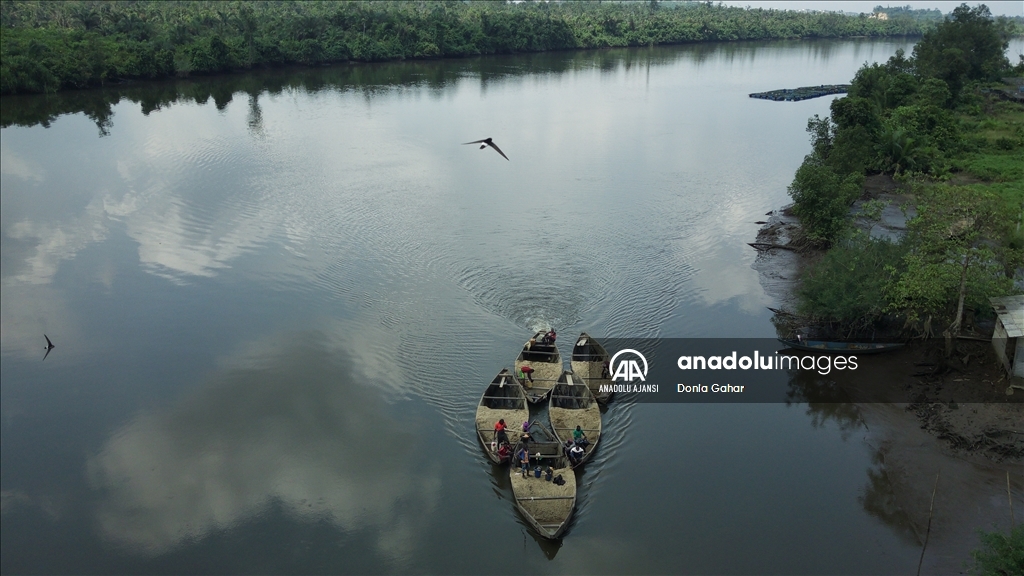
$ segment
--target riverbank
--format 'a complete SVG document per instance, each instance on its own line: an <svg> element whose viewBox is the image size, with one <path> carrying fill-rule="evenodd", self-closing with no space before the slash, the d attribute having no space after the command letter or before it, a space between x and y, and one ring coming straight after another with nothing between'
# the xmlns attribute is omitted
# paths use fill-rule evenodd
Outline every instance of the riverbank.
<svg viewBox="0 0 1024 576"><path fill-rule="evenodd" d="M872 397L885 397L889 391L892 401L914 399L905 409L917 417L921 428L928 430L947 443L950 449L965 454L980 455L994 461L1024 461L1024 394L1007 396L1008 380L989 343L993 327L990 323L976 326L972 323L965 327L964 338L956 341L954 354L948 359L944 353L945 342L941 339L916 340L898 352L877 357L882 360L868 365L891 365L888 373L881 375L858 373L855 388L874 387ZM774 322L781 332L801 326L801 319L786 313L797 309L800 280L805 272L824 257L826 251L805 242L799 220L788 206L773 212L759 231L754 246L762 247L754 264L765 292L780 304L781 312L776 314ZM857 212L859 203L870 200L885 200L891 206L912 201L905 188L886 175L875 175L866 178L861 198L851 211ZM905 231L907 215L913 215L913 206L903 211L861 225L886 236L898 236ZM985 407L969 411L959 410L957 404L979 403Z"/></svg>
<svg viewBox="0 0 1024 576"><path fill-rule="evenodd" d="M961 573L971 551L981 547L978 530L1009 530L1010 524L1007 473L1011 479L1010 490L1015 501L1024 503L1024 394L1006 395L1007 379L988 341L958 340L955 358L944 359L944 340L915 340L897 352L874 356L853 375L836 375L837 383L849 391L869 391L873 397L890 398L892 403L855 403L857 415L867 432L864 439L877 453L877 482L888 483L891 500L864 504L876 515L923 546L927 534L928 545L922 567L923 573ZM772 212L757 234L757 245L778 247L761 250L753 266L758 272L763 289L785 310L795 310L800 279L803 273L826 254L805 243L799 221L787 207ZM891 197L906 200L905 191L888 176L878 175L866 179L862 200ZM886 233L899 234L902 228L898 217L882 220ZM776 315L776 325L790 325L794 320Z"/></svg>
<svg viewBox="0 0 1024 576"><path fill-rule="evenodd" d="M936 19L925 11L904 11L885 19L831 13L737 8L707 3L593 3L399 2L377 3L324 2L272 3L246 1L227 3L108 2L101 5L9 1L0 5L3 15L1 94L38 93L103 85L122 79L149 79L208 74L294 64L315 65L335 63L444 58L564 50L746 40L918 36L935 27Z"/></svg>

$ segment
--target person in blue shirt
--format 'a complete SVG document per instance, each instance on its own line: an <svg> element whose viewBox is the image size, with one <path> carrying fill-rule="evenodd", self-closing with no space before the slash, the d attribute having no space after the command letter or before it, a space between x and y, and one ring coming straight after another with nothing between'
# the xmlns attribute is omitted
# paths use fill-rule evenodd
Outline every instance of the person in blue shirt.
<svg viewBox="0 0 1024 576"><path fill-rule="evenodd" d="M529 467L529 454L528 450L524 444L517 453L516 455L520 462L522 475L525 477L528 475Z"/></svg>

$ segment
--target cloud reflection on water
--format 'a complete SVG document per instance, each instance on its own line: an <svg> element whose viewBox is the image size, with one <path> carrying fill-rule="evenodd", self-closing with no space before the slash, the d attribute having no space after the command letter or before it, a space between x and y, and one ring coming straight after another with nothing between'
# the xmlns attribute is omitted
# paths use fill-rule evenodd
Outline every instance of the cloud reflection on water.
<svg viewBox="0 0 1024 576"><path fill-rule="evenodd" d="M282 341L268 342L259 361L221 370L170 409L143 413L113 435L87 465L90 482L103 495L95 516L102 536L143 553L154 555L255 518L275 501L303 521L328 520L344 531L375 530L379 554L388 557L404 555L415 546L419 519L430 516L440 489L440 473L425 464L412 471L422 451L407 415L399 422L391 414L379 391L365 384L365 378L355 376L346 353L320 346L321 334L303 333Z"/></svg>

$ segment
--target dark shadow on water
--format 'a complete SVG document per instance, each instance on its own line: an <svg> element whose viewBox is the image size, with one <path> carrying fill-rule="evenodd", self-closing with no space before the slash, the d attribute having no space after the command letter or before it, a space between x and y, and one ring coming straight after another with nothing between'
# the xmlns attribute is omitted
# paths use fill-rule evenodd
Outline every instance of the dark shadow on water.
<svg viewBox="0 0 1024 576"><path fill-rule="evenodd" d="M831 421L837 425L844 440L849 439L850 435L864 426L857 404L852 403L848 394L835 380L812 371L797 370L791 373L785 402L790 406L799 404L806 406L806 413L811 419L812 427L817 428L823 427Z"/></svg>
<svg viewBox="0 0 1024 576"><path fill-rule="evenodd" d="M873 467L867 470L868 480L858 500L868 514L880 520L888 526L905 542L910 545L917 546L920 542L905 511L898 506L895 499L892 487L885 472L884 453L880 450L876 450L872 456Z"/></svg>
<svg viewBox="0 0 1024 576"><path fill-rule="evenodd" d="M508 501L514 505L514 498L511 491L511 484L509 476L509 464L499 465L491 463L489 472L492 478L492 489L496 495ZM481 448L481 456L486 458L486 455Z"/></svg>
<svg viewBox="0 0 1024 576"><path fill-rule="evenodd" d="M850 396L835 379L809 371L795 371L790 374L789 387L787 391L787 406L804 406L814 428L823 428L831 422L838 427L842 439L846 441L857 431L866 428L859 406L850 401ZM866 470L867 481L858 499L866 513L884 523L907 544L916 546L920 544L906 513L897 505L892 486L886 474L883 449L877 448L872 453L872 467Z"/></svg>
<svg viewBox="0 0 1024 576"><path fill-rule="evenodd" d="M528 534L536 543L548 560L554 560L563 544L562 539L554 540L549 540L540 536L536 532L523 525L524 539L524 553L526 546L526 535Z"/></svg>

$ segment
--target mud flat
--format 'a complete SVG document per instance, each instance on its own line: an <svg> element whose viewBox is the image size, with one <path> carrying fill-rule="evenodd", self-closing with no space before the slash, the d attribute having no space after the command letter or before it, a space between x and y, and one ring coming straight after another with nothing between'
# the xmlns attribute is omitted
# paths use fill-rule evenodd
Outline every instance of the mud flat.
<svg viewBox="0 0 1024 576"><path fill-rule="evenodd" d="M897 530L923 543L927 529L933 486L935 494L930 533L922 567L923 574L960 574L972 551L981 547L977 530L1009 530L1010 517L1007 493L1007 472L1010 472L1015 512L1018 517L1024 497L1024 464L1007 460L997 463L981 455L952 452L944 440L921 428L915 415L900 404L868 404L857 406L867 430L865 440L875 450L882 480L888 483L891 493L888 522ZM984 409L985 404L961 404L960 410Z"/></svg>

